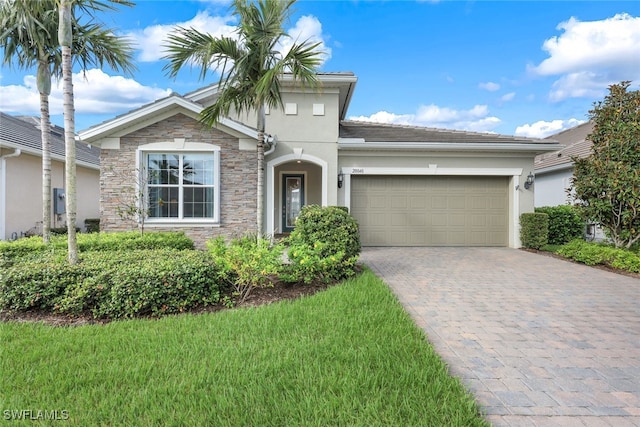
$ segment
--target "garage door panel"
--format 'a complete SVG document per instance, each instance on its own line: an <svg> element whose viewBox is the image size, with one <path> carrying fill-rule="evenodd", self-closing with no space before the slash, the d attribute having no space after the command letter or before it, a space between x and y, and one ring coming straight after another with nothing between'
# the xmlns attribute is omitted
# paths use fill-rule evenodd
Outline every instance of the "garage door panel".
<svg viewBox="0 0 640 427"><path fill-rule="evenodd" d="M362 245L367 246L506 246L508 242L508 197L506 177L459 177L429 176L353 176L352 180L351 211L360 224Z"/></svg>

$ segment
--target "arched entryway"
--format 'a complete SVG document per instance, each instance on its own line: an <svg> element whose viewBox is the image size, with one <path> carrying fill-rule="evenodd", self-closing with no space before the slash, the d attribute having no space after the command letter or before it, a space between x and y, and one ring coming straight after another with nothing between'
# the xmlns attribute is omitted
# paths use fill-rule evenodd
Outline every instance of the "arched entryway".
<svg viewBox="0 0 640 427"><path fill-rule="evenodd" d="M327 163L320 159L313 156L302 154L298 156L288 155L279 157L268 162L266 170L266 188L267 204L266 233L270 235L290 232L293 228L296 217L302 207L310 204L327 205Z"/></svg>

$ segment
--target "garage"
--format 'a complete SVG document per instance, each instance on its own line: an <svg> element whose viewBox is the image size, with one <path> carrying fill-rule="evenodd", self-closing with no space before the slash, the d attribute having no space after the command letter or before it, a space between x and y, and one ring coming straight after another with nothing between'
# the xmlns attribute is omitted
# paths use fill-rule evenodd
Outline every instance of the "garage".
<svg viewBox="0 0 640 427"><path fill-rule="evenodd" d="M509 211L508 178L503 176L399 176L353 175L351 182L351 212L360 225L361 241L363 246L509 246Z"/></svg>

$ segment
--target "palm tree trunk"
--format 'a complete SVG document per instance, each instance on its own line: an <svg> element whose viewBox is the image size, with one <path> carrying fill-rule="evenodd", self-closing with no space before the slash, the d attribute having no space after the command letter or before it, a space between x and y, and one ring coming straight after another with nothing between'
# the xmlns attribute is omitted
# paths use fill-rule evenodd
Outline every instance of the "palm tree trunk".
<svg viewBox="0 0 640 427"><path fill-rule="evenodd" d="M50 131L49 99L51 84L51 74L49 70L48 60L39 61L37 77L37 84L40 95L40 118L42 153L42 223L43 241L46 245L50 242L51 224L51 164Z"/></svg>
<svg viewBox="0 0 640 427"><path fill-rule="evenodd" d="M263 222L264 200L264 152L265 126L266 117L265 114L264 103L261 103L258 113L258 131L257 154L257 205L256 209L257 219L257 238L260 239L263 237Z"/></svg>
<svg viewBox="0 0 640 427"><path fill-rule="evenodd" d="M62 54L63 100L65 138L65 161L66 211L68 246L68 260L71 265L78 263L78 252L76 234L76 159L75 140L74 107L71 54L72 37L71 16L71 0L62 0L59 13L59 27L58 36Z"/></svg>

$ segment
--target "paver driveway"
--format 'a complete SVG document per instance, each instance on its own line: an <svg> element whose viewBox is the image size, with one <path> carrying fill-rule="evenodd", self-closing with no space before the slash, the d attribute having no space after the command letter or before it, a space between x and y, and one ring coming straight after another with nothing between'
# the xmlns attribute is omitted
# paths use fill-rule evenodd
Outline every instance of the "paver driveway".
<svg viewBox="0 0 640 427"><path fill-rule="evenodd" d="M545 256L509 248L364 248L360 258L390 286L449 367L452 374L459 377L474 395L494 426L640 426L640 280Z"/></svg>

